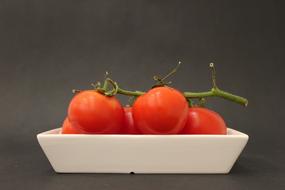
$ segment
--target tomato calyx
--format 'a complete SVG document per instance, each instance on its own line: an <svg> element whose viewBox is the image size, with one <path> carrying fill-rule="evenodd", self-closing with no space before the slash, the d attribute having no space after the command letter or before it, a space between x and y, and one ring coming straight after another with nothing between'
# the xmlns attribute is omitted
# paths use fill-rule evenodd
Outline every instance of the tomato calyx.
<svg viewBox="0 0 285 190"><path fill-rule="evenodd" d="M116 95L118 91L118 87L119 88L117 83L111 79L107 77L109 74L107 71L105 75L105 79L102 87L100 82L92 83L91 82L91 86L95 89L94 90L103 95L111 97ZM74 93L78 93L82 91L82 90L73 89L72 92ZM111 89L109 89L109 85L111 85Z"/></svg>
<svg viewBox="0 0 285 190"><path fill-rule="evenodd" d="M119 88L117 83L111 79L110 78L106 78L105 80L102 89L100 86L96 88L97 91L107 96L113 96L117 94L118 90L118 88ZM110 89L108 89L109 85L107 84L110 84L112 88Z"/></svg>

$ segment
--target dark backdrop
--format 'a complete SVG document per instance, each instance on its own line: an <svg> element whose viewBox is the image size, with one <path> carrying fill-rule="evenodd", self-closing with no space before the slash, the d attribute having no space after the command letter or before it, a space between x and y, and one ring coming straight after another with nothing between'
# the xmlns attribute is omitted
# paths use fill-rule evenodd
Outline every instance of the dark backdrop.
<svg viewBox="0 0 285 190"><path fill-rule="evenodd" d="M284 3L280 1L230 1L226 0L206 1L150 1L122 0L82 1L66 0L59 1L51 0L12 0L0 2L0 161L0 189L18 189L22 187L33 189L71 189L75 188L102 189L157 189L174 188L249 189L284 189L285 156L284 135L284 74L285 48ZM216 62L218 83L221 88L248 98L250 105L246 108L217 98L210 99L208 106L222 114L229 126L246 133L251 137L248 145L229 175L126 175L104 174L55 174L37 143L36 134L43 131L59 127L66 114L66 109L72 96L71 88L87 89L90 83L102 79L106 70L110 71L114 79L125 88L146 90L153 84L152 76L156 74L164 74L177 64L178 59L184 63L172 81L178 89L196 91L209 89L211 84L208 66L209 62ZM120 99L126 103L125 98Z"/></svg>

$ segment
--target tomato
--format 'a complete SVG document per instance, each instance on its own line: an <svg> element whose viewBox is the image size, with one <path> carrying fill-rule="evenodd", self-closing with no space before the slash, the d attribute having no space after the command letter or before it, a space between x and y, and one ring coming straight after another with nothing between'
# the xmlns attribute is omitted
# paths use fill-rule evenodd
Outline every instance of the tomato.
<svg viewBox="0 0 285 190"><path fill-rule="evenodd" d="M182 131L182 134L226 134L227 129L224 121L222 117L217 113L211 110L205 108L197 107L192 107L194 108L189 108L188 117L187 123Z"/></svg>
<svg viewBox="0 0 285 190"><path fill-rule="evenodd" d="M115 134L120 132L120 130L124 123L124 112L123 108L119 102L114 96L110 97L104 95L94 90L88 90L77 93L71 101L69 105L68 112L68 117L70 122L75 126L89 133L100 134Z"/></svg>
<svg viewBox="0 0 285 190"><path fill-rule="evenodd" d="M64 134L83 134L84 132L78 128L71 125L71 124L68 119L69 118L66 118L63 123L62 129L61 133Z"/></svg>
<svg viewBox="0 0 285 190"><path fill-rule="evenodd" d="M137 99L134 103L133 108L133 114L135 127L141 132L145 134L176 134L181 131L185 124L187 120L188 110L188 104L185 98L181 92L172 88L168 87L155 87L139 97Z"/></svg>
<svg viewBox="0 0 285 190"><path fill-rule="evenodd" d="M123 133L126 134L139 134L139 131L135 128L134 124L132 111L132 107L124 107L125 115L125 123L123 129Z"/></svg>

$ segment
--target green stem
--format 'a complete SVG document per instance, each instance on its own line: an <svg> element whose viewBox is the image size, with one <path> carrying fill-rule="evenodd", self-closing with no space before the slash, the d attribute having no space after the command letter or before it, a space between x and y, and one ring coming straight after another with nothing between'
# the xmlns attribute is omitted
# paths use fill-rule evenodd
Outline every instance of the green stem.
<svg viewBox="0 0 285 190"><path fill-rule="evenodd" d="M184 92L184 96L187 98L202 98L215 96L214 95L212 91L207 91L205 92Z"/></svg>
<svg viewBox="0 0 285 190"><path fill-rule="evenodd" d="M121 89L123 88L118 88L118 89L117 93L129 96L139 96L144 94L146 92L138 91L132 91Z"/></svg>
<svg viewBox="0 0 285 190"><path fill-rule="evenodd" d="M165 82L166 79L170 77L176 73L178 69L181 64L181 61L179 61L175 68L172 70L166 75L162 78L159 76L156 75L152 78L156 81L157 81L156 85L154 85L154 87L158 86L162 86L172 83L170 82Z"/></svg>
<svg viewBox="0 0 285 190"><path fill-rule="evenodd" d="M218 88L213 88L209 91L205 92L184 92L184 96L187 98L198 98L215 97L220 97L224 99L232 101L242 105L247 106L248 104L248 100L240 96L235 95L231 93L221 90Z"/></svg>
<svg viewBox="0 0 285 190"><path fill-rule="evenodd" d="M102 90L105 91L107 91L108 85L108 81L106 79L103 84Z"/></svg>
<svg viewBox="0 0 285 190"><path fill-rule="evenodd" d="M187 99L196 98L201 99L199 98L214 97L220 97L224 99L232 101L242 105L247 106L248 102L247 99L243 98L243 97L232 94L228 92L226 92L217 88L213 88L209 91L203 92L185 92L183 93L184 95ZM139 96L145 94L145 92L139 91L133 91L125 90L119 87L117 93L129 96Z"/></svg>
<svg viewBox="0 0 285 190"><path fill-rule="evenodd" d="M191 103L191 99L197 98L199 99L203 99L209 97L220 97L227 100L246 106L248 105L248 100L244 98L222 90L217 87L216 78L216 71L214 65L214 63L210 63L209 67L210 67L211 71L212 81L212 86L213 86L211 90L204 92L185 92L183 93L186 99ZM114 95L117 93L129 96L133 96L136 97L145 94L145 92L139 91L131 91L120 88L117 83L113 81L109 78L106 78L104 82L103 88L105 91L108 84L109 83L111 83L114 89L110 95ZM160 77L156 76L155 75L155 80L157 80L159 85L160 84L164 84L163 80L164 80L170 76L174 73L175 73L181 63L182 62L179 62L175 69L174 69L167 75L161 79ZM107 71L105 75L108 75Z"/></svg>
<svg viewBox="0 0 285 190"><path fill-rule="evenodd" d="M247 99L240 96L235 95L228 92L226 92L217 88L217 89L214 90L215 95L218 97L219 97L235 102L240 104L246 106L248 105L248 101Z"/></svg>
<svg viewBox="0 0 285 190"><path fill-rule="evenodd" d="M105 78L102 89L103 91L107 91L108 87L108 77L109 73L107 70L105 73L104 79Z"/></svg>

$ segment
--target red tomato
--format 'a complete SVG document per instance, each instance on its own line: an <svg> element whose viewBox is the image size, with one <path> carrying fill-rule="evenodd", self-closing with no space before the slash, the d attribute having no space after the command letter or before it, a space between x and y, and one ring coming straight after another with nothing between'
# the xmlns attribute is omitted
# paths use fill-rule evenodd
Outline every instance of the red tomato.
<svg viewBox="0 0 285 190"><path fill-rule="evenodd" d="M227 131L226 125L222 117L217 113L211 110L205 108L197 107L191 107L193 108L189 108L188 119L186 124L183 130L182 129L182 134L226 134L226 129Z"/></svg>
<svg viewBox="0 0 285 190"><path fill-rule="evenodd" d="M124 123L124 111L121 105L118 100L114 97L108 97L94 90L88 90L78 93L71 101L68 110L68 117L73 126L76 126L89 133L100 134L115 134L120 132L120 130Z"/></svg>
<svg viewBox="0 0 285 190"><path fill-rule="evenodd" d="M135 127L141 132L145 134L176 134L181 131L185 124L187 120L188 110L188 105L186 100L184 96L178 91L172 88L168 87L157 87L150 90L145 94L137 98L133 106L133 114Z"/></svg>
<svg viewBox="0 0 285 190"><path fill-rule="evenodd" d="M126 134L139 134L139 131L135 128L133 118L132 111L132 107L124 107L125 115L125 123L123 129L123 133Z"/></svg>
<svg viewBox="0 0 285 190"><path fill-rule="evenodd" d="M76 127L72 126L67 117L64 121L62 128L61 134L62 133L63 134L83 134L84 132Z"/></svg>

